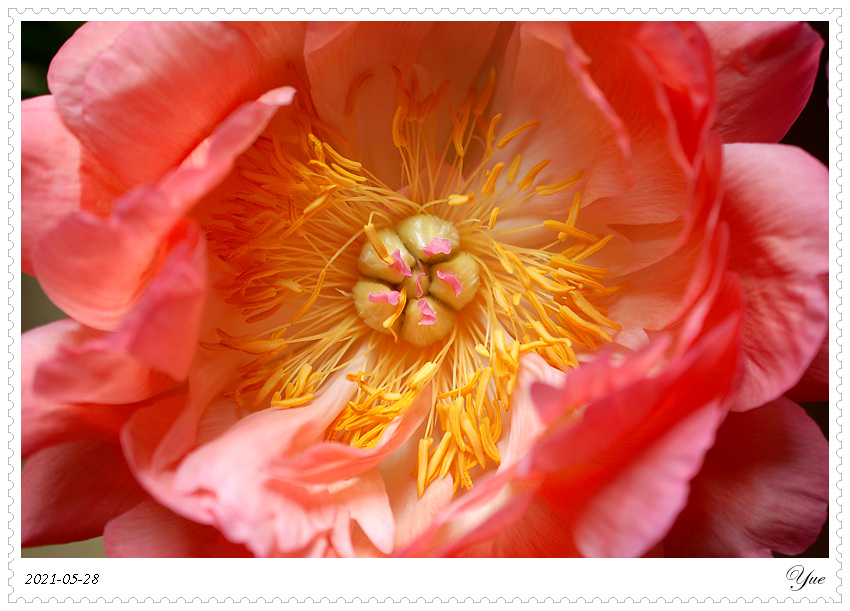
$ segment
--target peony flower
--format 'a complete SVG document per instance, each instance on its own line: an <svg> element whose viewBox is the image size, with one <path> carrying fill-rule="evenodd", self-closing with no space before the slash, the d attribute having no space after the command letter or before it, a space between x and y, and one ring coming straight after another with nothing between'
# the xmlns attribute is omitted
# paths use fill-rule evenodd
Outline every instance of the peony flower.
<svg viewBox="0 0 850 611"><path fill-rule="evenodd" d="M89 23L54 58L48 77L51 94L23 103L23 268L70 317L23 334L23 545L66 542L103 534L107 553L118 556L467 555L502 556L754 556L798 553L812 543L826 517L827 440L801 408L786 396L806 374L806 396L825 399L826 381L807 369L824 345L827 320L827 171L804 151L776 144L796 118L810 94L822 41L802 24L508 23Z"/></svg>

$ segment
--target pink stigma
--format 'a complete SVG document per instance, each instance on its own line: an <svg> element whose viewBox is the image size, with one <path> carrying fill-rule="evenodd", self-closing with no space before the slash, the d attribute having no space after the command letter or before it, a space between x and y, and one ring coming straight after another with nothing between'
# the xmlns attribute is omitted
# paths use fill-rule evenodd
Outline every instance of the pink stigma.
<svg viewBox="0 0 850 611"><path fill-rule="evenodd" d="M369 293L369 301L373 303L377 303L384 302L393 305L397 304L400 296L400 292L396 291L388 291L390 292Z"/></svg>
<svg viewBox="0 0 850 611"><path fill-rule="evenodd" d="M456 297L460 295L463 289L461 283L456 274L449 272L445 272L442 270L437 270L437 274L438 278L442 280L451 286L454 291Z"/></svg>
<svg viewBox="0 0 850 611"><path fill-rule="evenodd" d="M417 306L418 306L422 315L422 320L419 321L418 325L433 325L436 321L436 312L433 310L425 299L421 299L417 302Z"/></svg>
<svg viewBox="0 0 850 611"><path fill-rule="evenodd" d="M419 273L416 278L416 297L419 298L424 294L424 290L422 286L422 281L425 276L425 273Z"/></svg>
<svg viewBox="0 0 850 611"><path fill-rule="evenodd" d="M391 256L394 261L389 267L400 272L403 277L412 277L412 273L409 267L404 261L401 256L400 250L396 249Z"/></svg>
<svg viewBox="0 0 850 611"><path fill-rule="evenodd" d="M423 253L428 256L432 256L438 254L449 254L451 251L451 240L444 238L435 238L437 237L431 239L429 245L423 248Z"/></svg>

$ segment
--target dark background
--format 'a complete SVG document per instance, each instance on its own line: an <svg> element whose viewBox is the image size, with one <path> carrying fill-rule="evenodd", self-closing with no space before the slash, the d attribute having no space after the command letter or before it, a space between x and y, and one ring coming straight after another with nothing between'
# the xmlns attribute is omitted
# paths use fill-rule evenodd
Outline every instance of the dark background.
<svg viewBox="0 0 850 611"><path fill-rule="evenodd" d="M46 82L47 69L52 58L64 42L84 22L21 22L22 98L26 98L49 93ZM828 117L828 87L826 71L826 62L829 56L829 22L809 22L827 43L821 57L821 65L809 103L782 142L800 146L829 166ZM63 317L63 313L50 303L41 291L36 280L22 274L22 298L21 321L23 331ZM102 546L98 538L85 543L24 550L24 556L73 556L103 555ZM829 410L828 402L803 405L823 431L828 440ZM828 520L816 543L799 557L829 557Z"/></svg>

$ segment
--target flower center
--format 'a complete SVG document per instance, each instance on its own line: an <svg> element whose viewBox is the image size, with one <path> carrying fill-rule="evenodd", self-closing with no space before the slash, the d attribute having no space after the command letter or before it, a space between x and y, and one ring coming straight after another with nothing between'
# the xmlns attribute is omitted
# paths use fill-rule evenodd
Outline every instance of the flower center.
<svg viewBox="0 0 850 611"><path fill-rule="evenodd" d="M455 326L455 312L459 311L473 300L480 284L479 265L472 256L460 250L460 232L449 222L431 214L418 214L404 219L394 227L376 231L373 226L367 226L368 242L363 245L358 262L358 270L362 276L353 287L353 297L358 314L368 326L379 332L390 334L418 347L427 347L445 338Z"/></svg>
<svg viewBox="0 0 850 611"><path fill-rule="evenodd" d="M229 304L238 307L250 332L236 336L219 328L220 343L213 345L252 355L229 394L242 410L298 408L310 403L328 378L357 364L358 372L346 374L353 394L326 430L326 441L373 448L426 390L433 399L420 434L415 470L419 495L435 479L450 476L457 486L471 487L474 473L499 463L503 416L510 411L521 355L533 352L558 369L577 368L581 355L600 347L619 326L605 316L605 303L619 288L603 284L608 272L584 261L603 248L612 236L591 234L577 227L582 169L563 167L565 177L554 183L536 184L552 160L544 159L527 168L519 153L507 156L512 146L532 135L540 122L530 121L497 138L498 114L487 120L485 113L496 81L494 70L480 93L473 91L459 107L449 104L451 130L445 142L437 142L437 121L447 83L425 97L413 71L398 71L397 109L390 135L399 154L402 189L391 189L359 162L355 144L342 141L320 121L311 105L289 109L238 162L245 187L205 227L216 263L228 279L219 286ZM536 208L564 212L529 227L517 208L545 201L556 203ZM368 74L354 85L344 106L352 108Z"/></svg>

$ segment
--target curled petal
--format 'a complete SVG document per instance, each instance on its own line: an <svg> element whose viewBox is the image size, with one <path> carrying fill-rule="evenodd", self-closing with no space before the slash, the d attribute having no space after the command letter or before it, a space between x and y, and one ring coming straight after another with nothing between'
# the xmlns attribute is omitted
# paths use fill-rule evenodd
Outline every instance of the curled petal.
<svg viewBox="0 0 850 611"><path fill-rule="evenodd" d="M714 52L714 64L717 75L718 115L715 127L726 142L758 142L775 143L782 139L805 106L812 91L824 42L808 24L799 22L702 22L700 26L708 38Z"/></svg>

